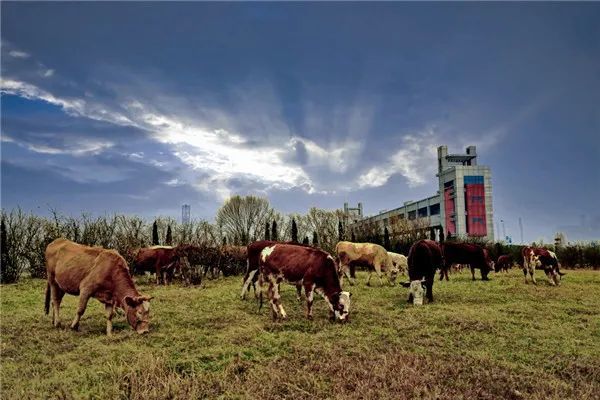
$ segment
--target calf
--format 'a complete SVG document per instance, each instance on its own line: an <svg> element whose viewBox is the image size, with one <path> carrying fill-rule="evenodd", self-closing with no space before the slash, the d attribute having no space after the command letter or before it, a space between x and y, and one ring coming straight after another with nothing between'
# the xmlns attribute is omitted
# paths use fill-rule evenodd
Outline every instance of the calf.
<svg viewBox="0 0 600 400"><path fill-rule="evenodd" d="M507 272L512 267L513 263L513 257L510 255L503 255L499 256L497 261L495 265L495 272L497 273L502 271Z"/></svg>
<svg viewBox="0 0 600 400"><path fill-rule="evenodd" d="M456 263L461 264L467 264L470 266L472 275L472 280L475 280L475 269L480 269L482 277L482 280L489 280L488 275L489 271L492 270L492 263L486 249L476 244L466 243L446 242L441 245L444 263L440 274L440 281L445 276L448 281L448 271L452 265Z"/></svg>
<svg viewBox="0 0 600 400"><path fill-rule="evenodd" d="M340 275L340 279L343 279L343 275L347 275L351 285L355 284L353 278L355 266L363 266L368 268L369 273L366 285L370 285L371 276L374 271L377 274L381 285L383 285L382 276L382 272L388 273L388 281L393 286L398 272L385 248L379 245L370 243L356 243L344 241L340 241L336 246L336 251L339 261Z"/></svg>
<svg viewBox="0 0 600 400"><path fill-rule="evenodd" d="M327 253L319 249L285 244L275 244L266 247L261 251L259 259L260 273L259 281L261 288L265 281L269 284L268 294L272 309L273 319L277 321L278 317L285 319L287 315L280 301L279 284L284 279L289 282L301 282L304 287L306 296L306 315L308 319L312 319L312 308L314 291L323 296L330 308L330 318L343 322L348 321L350 302L350 293L342 291L335 260ZM262 305L262 289L261 291L261 307Z"/></svg>
<svg viewBox="0 0 600 400"><path fill-rule="evenodd" d="M435 241L429 240L420 240L411 246L408 257L408 272L410 283L403 283L402 286L410 288L409 293L408 302L412 302L416 305L422 305L425 291L427 299L432 303L433 297L432 291L436 269L442 267L442 255L440 247Z"/></svg>
<svg viewBox="0 0 600 400"><path fill-rule="evenodd" d="M60 327L59 309L64 294L79 295L79 304L76 316L71 325L72 330L78 330L80 320L85 311L90 297L94 297L104 304L107 320L106 335L112 335L112 320L116 307L121 308L125 311L128 322L136 332L140 334L148 332L149 328L150 297L141 295L137 290L129 273L129 269L125 260L115 250L107 250L100 247L90 247L77 244L66 239L61 238L53 241L46 248L45 255L48 280L45 299L45 313L48 314L51 300L53 307L53 326Z"/></svg>
<svg viewBox="0 0 600 400"><path fill-rule="evenodd" d="M537 284L535 277L535 270L540 268L544 270L548 279L549 284L553 286L560 285L560 277L564 275L559 269L560 264L559 264L555 253L543 248L535 248L526 246L522 249L523 265L523 271L526 285L528 283L527 276L528 271L534 284Z"/></svg>

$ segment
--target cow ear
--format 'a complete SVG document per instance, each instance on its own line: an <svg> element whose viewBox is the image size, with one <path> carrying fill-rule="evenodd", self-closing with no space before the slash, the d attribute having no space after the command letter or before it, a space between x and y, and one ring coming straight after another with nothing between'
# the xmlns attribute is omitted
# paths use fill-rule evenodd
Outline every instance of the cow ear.
<svg viewBox="0 0 600 400"><path fill-rule="evenodd" d="M134 298L131 296L126 296L124 299L126 304L130 307L135 307L139 304L138 302L138 298Z"/></svg>

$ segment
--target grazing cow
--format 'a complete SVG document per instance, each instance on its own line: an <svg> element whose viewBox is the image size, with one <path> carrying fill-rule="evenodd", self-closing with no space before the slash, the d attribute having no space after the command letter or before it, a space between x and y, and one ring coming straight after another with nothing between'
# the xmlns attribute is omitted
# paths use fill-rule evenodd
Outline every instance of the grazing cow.
<svg viewBox="0 0 600 400"><path fill-rule="evenodd" d="M497 273L502 271L507 272L512 267L513 263L513 259L512 255L503 255L499 256L497 261L495 265L495 272Z"/></svg>
<svg viewBox="0 0 600 400"><path fill-rule="evenodd" d="M564 275L559 269L560 265L554 252L541 248L535 248L526 246L522 249L523 265L523 270L525 279L525 283L528 283L527 274L529 272L533 283L537 284L534 273L537 268L545 269L544 270L551 286L560 285L560 277Z"/></svg>
<svg viewBox="0 0 600 400"><path fill-rule="evenodd" d="M125 260L115 250L107 250L100 247L90 247L77 244L61 237L55 240L48 245L45 252L47 275L47 284L45 300L45 314L49 314L50 299L53 306L53 326L60 327L59 309L64 294L79 295L79 304L76 316L71 325L71 329L78 330L80 320L85 310L90 297L94 297L104 304L107 318L106 335L112 335L112 319L115 313L115 308L119 307L125 311L128 322L136 332L140 334L148 332L149 328L150 297L141 295L137 290L129 273L129 269Z"/></svg>
<svg viewBox="0 0 600 400"><path fill-rule="evenodd" d="M161 284L161 278L166 285L168 281L172 280L175 270L180 268L179 263L179 255L175 248L170 246L154 246L146 248L142 248L137 251L132 269L135 274L141 274L146 271L156 274L156 285Z"/></svg>
<svg viewBox="0 0 600 400"><path fill-rule="evenodd" d="M411 246L408 257L408 272L410 283L402 283L403 287L410 287L408 301L416 305L422 305L425 292L427 299L432 303L433 297L432 291L436 269L442 267L442 255L440 247L435 241L429 240L420 240Z"/></svg>
<svg viewBox="0 0 600 400"><path fill-rule="evenodd" d="M379 245L370 243L356 243L344 241L340 241L336 246L336 251L339 261L339 267L340 281L345 274L348 278L352 286L354 283L353 277L356 266L363 266L368 268L369 274L366 284L369 286L373 270L379 277L380 284L383 285L382 276L382 272L387 272L389 283L393 286L398 273L398 270L393 263L385 248Z"/></svg>
<svg viewBox="0 0 600 400"><path fill-rule="evenodd" d="M337 268L336 261L327 253L319 249L287 244L276 244L266 247L261 251L259 259L260 271L259 281L261 288L265 281L269 283L268 294L272 308L273 317L274 321L279 317L285 319L287 315L280 301L279 284L284 279L290 283L302 282L305 290L307 308L306 315L308 319L312 319L312 307L314 291L323 296L330 308L330 318L342 322L348 321L350 302L350 293L342 291ZM261 307L262 305L262 288L261 290Z"/></svg>
<svg viewBox="0 0 600 400"><path fill-rule="evenodd" d="M283 243L281 242L264 240L251 243L247 247L247 263L246 272L243 280L243 284L241 294L241 299L244 300L251 284L254 290L255 297L257 296L256 287L256 283L258 279L259 263L260 254L265 247L274 245L275 244L287 244L308 247L306 245L289 242ZM295 282L297 293L297 297L300 301L301 298L302 282Z"/></svg>
<svg viewBox="0 0 600 400"><path fill-rule="evenodd" d="M487 250L476 244L466 243L446 242L441 245L444 261L443 267L440 273L440 281L445 276L448 281L448 271L452 265L456 263L463 264L467 264L470 266L472 275L472 280L475 280L475 269L480 269L482 277L482 280L489 280L488 274L493 268Z"/></svg>
<svg viewBox="0 0 600 400"><path fill-rule="evenodd" d="M396 268L399 272L404 273L407 269L408 268L407 257L402 254L391 252L388 251L388 254L393 264L394 268Z"/></svg>

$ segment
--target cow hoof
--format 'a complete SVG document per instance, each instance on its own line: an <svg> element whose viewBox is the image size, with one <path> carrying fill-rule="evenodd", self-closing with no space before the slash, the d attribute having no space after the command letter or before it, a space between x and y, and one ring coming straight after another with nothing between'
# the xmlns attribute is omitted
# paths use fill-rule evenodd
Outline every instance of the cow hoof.
<svg viewBox="0 0 600 400"><path fill-rule="evenodd" d="M79 329L79 325L75 325L74 327L73 325L69 328L74 331L78 331Z"/></svg>

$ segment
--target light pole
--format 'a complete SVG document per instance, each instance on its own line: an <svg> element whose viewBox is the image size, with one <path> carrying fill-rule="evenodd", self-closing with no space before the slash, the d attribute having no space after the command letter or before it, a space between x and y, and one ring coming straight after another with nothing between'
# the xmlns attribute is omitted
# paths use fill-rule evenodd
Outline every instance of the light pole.
<svg viewBox="0 0 600 400"><path fill-rule="evenodd" d="M504 238L503 240L507 239L506 238L506 233L505 228L504 221L502 218L500 221L502 225L503 238Z"/></svg>

